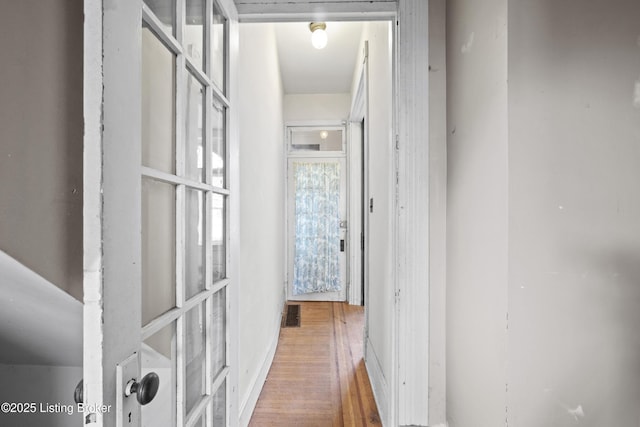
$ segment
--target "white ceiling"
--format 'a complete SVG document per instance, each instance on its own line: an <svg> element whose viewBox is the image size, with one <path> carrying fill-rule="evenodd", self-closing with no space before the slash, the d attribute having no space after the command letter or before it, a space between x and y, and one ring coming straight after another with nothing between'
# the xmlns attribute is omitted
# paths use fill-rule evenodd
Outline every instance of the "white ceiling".
<svg viewBox="0 0 640 427"><path fill-rule="evenodd" d="M309 22L301 23L274 23L280 64L285 94L341 93L350 93L354 70L357 60L360 56L358 51L363 27L363 22L327 22L328 43L324 49L315 49L311 44L311 33L309 29Z"/></svg>

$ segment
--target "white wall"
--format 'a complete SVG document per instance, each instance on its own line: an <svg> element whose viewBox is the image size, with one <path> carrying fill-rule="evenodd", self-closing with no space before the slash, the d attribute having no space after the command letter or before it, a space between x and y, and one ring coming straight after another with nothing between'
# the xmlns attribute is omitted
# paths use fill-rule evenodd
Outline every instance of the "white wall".
<svg viewBox="0 0 640 427"><path fill-rule="evenodd" d="M640 424L640 341L638 333L640 322L640 190L640 82L640 3L632 0L551 1L510 0L509 5L509 298L508 426L634 426Z"/></svg>
<svg viewBox="0 0 640 427"><path fill-rule="evenodd" d="M505 415L507 298L507 34L507 0L491 0L480 3L467 0L447 1L447 112L448 116L447 249L447 410L449 425L453 427L492 427L504 424Z"/></svg>
<svg viewBox="0 0 640 427"><path fill-rule="evenodd" d="M640 148L640 3L626 0L578 2L510 0L500 0L478 7L471 1L448 1L448 168L447 407L449 426L571 426L638 425L640 389L640 343L638 336L640 289L637 261L640 257L640 195L638 191Z"/></svg>
<svg viewBox="0 0 640 427"><path fill-rule="evenodd" d="M284 98L284 118L285 122L297 121L340 120L347 120L350 112L351 94L286 94Z"/></svg>
<svg viewBox="0 0 640 427"><path fill-rule="evenodd" d="M366 352L367 362L379 407L384 418L388 416L392 369L391 362L392 341L391 328L394 302L393 289L392 261L393 239L392 235L394 215L392 177L394 157L392 131L392 73L391 50L392 35L389 22L370 22L364 24L360 52L364 46L365 39L369 42L369 64L368 119L367 126L369 149L369 198L373 198L374 207L372 213L367 210L369 217L368 244L369 256L369 286L365 301L367 307L368 333ZM357 68L354 74L354 90L356 90L361 68Z"/></svg>
<svg viewBox="0 0 640 427"><path fill-rule="evenodd" d="M0 40L3 56L0 74L0 148L0 249L4 251L77 299L82 300L82 179L83 123L82 58L83 4L82 0L56 0L44 2L30 0L17 2L4 2L0 16L0 28L4 29Z"/></svg>
<svg viewBox="0 0 640 427"><path fill-rule="evenodd" d="M282 307L284 300L284 235L284 164L283 91L279 68L273 27L269 24L241 24L240 29L239 83L240 151L240 232L239 333L239 386L240 408L244 417L250 416L261 388L272 357L269 351L275 349L279 331Z"/></svg>

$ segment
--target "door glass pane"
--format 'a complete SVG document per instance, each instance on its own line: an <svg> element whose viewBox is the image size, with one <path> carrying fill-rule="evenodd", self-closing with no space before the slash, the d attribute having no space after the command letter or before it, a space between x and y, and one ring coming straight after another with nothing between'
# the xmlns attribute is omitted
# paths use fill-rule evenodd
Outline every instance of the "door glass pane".
<svg viewBox="0 0 640 427"><path fill-rule="evenodd" d="M213 397L213 426L226 426L226 379L218 389L215 393Z"/></svg>
<svg viewBox="0 0 640 427"><path fill-rule="evenodd" d="M211 345L212 351L212 365L213 379L222 371L226 364L226 308L225 287L212 296L212 331L211 335L212 339Z"/></svg>
<svg viewBox="0 0 640 427"><path fill-rule="evenodd" d="M342 130L330 130L318 128L310 130L308 129L303 130L293 129L291 132L291 142L290 151L294 152L307 151L336 151L340 152L343 151L342 140L343 142Z"/></svg>
<svg viewBox="0 0 640 427"><path fill-rule="evenodd" d="M340 250L340 164L335 162L320 163L304 162L293 162L293 169L295 188L295 232L293 294L297 295L321 292L336 292L341 290L339 254Z"/></svg>
<svg viewBox="0 0 640 427"><path fill-rule="evenodd" d="M173 174L175 170L175 70L176 58L148 28L142 28L142 165Z"/></svg>
<svg viewBox="0 0 640 427"><path fill-rule="evenodd" d="M171 35L175 35L174 31L175 25L175 0L144 0L144 2L153 12L163 25L164 29Z"/></svg>
<svg viewBox="0 0 640 427"><path fill-rule="evenodd" d="M212 136L212 162L211 166L212 180L212 185L223 188L225 183L225 112L223 107L214 104L212 122L213 129Z"/></svg>
<svg viewBox="0 0 640 427"><path fill-rule="evenodd" d="M212 273L214 282L218 281L226 277L226 263L225 220L225 201L224 196L217 194L212 194L212 210L211 214L212 230L212 240L213 268Z"/></svg>
<svg viewBox="0 0 640 427"><path fill-rule="evenodd" d="M198 190L194 190L187 188L186 194L185 235L185 288L186 298L188 299L204 289L204 267L205 263L204 236L204 193Z"/></svg>
<svg viewBox="0 0 640 427"><path fill-rule="evenodd" d="M159 315L174 307L176 302L175 283L175 214L176 192L174 185L164 183L143 177L142 182L142 324L145 325Z"/></svg>
<svg viewBox="0 0 640 427"><path fill-rule="evenodd" d="M149 404L142 406L142 427L151 427L176 425L176 356L177 352L176 341L176 330L175 321L143 342L141 348L141 375L143 376L150 372L155 372L159 377L160 381L157 395Z"/></svg>
<svg viewBox="0 0 640 427"><path fill-rule="evenodd" d="M193 425L195 427L208 427L206 423L206 413L203 413L197 420Z"/></svg>
<svg viewBox="0 0 640 427"><path fill-rule="evenodd" d="M202 182L204 177L204 153L203 149L204 131L204 101L205 93L203 85L190 73L187 71L186 87L185 136L185 175L187 178Z"/></svg>
<svg viewBox="0 0 640 427"><path fill-rule="evenodd" d="M204 28L205 0L186 0L186 17L184 39L184 45L187 53L198 67L203 68L204 60Z"/></svg>
<svg viewBox="0 0 640 427"><path fill-rule="evenodd" d="M211 65L212 69L210 73L212 80L221 91L225 94L225 77L224 73L225 67L225 42L226 20L214 2L213 7L213 11L211 35L211 44L210 49L212 57L211 58Z"/></svg>
<svg viewBox="0 0 640 427"><path fill-rule="evenodd" d="M185 318L186 322L185 354L186 372L186 408L187 414L191 411L205 393L206 356L205 346L206 332L205 328L206 318L205 303L201 303L187 313Z"/></svg>

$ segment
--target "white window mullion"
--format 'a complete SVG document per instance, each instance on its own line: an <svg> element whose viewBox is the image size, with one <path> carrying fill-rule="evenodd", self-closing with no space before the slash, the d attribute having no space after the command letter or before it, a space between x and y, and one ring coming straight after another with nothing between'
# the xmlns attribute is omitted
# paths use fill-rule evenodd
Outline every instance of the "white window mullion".
<svg viewBox="0 0 640 427"><path fill-rule="evenodd" d="M212 400L211 396L205 396L202 400L201 399L192 410L185 420L184 427L191 427L195 426L197 421L199 421L201 416L206 413L206 410Z"/></svg>
<svg viewBox="0 0 640 427"><path fill-rule="evenodd" d="M211 49L210 51L211 43L211 29L213 24L212 19L213 5L212 0L206 0L205 8L204 31L204 46L203 51L205 52L204 63L204 69L206 74L211 74Z"/></svg>
<svg viewBox="0 0 640 427"><path fill-rule="evenodd" d="M176 307L180 308L184 306L186 298L185 286L186 270L185 272L186 230L185 210L186 204L186 189L184 185L178 185L176 188L176 248L175 252L176 262Z"/></svg>
<svg viewBox="0 0 640 427"><path fill-rule="evenodd" d="M177 306L182 309L177 321L177 384L176 389L177 426L181 427L185 426L186 410L186 320L184 306L186 294L185 287L185 280L186 224L185 216L186 210L186 189L185 185L179 185L177 195L179 201L176 212L177 226L181 233L176 249L176 256L180 263L180 274L176 283L176 294ZM185 0L176 0L176 39L181 48L181 53L177 55L176 66L176 175L183 177L185 170L185 109L186 101L185 86L186 77L185 51L183 47L185 21L186 11Z"/></svg>
<svg viewBox="0 0 640 427"><path fill-rule="evenodd" d="M207 184L198 182L161 171L149 167L143 166L141 168L142 176L148 177L163 182L179 185L183 185L187 187L224 195L229 195L229 190L217 187Z"/></svg>
<svg viewBox="0 0 640 427"><path fill-rule="evenodd" d="M183 50L177 38L166 31L163 25L150 8L145 4L142 5L142 14L143 20L156 35L170 50L176 54L182 54Z"/></svg>
<svg viewBox="0 0 640 427"><path fill-rule="evenodd" d="M176 330L177 340L177 364L176 411L176 423L178 427L183 427L185 424L186 413L185 415L186 403L186 367L185 353L186 337L186 318L183 312L177 320Z"/></svg>
<svg viewBox="0 0 640 427"><path fill-rule="evenodd" d="M212 213L213 194L210 192L205 192L205 229L204 238L206 267L205 268L205 289L210 290L213 286L213 249L212 230L213 226Z"/></svg>
<svg viewBox="0 0 640 427"><path fill-rule="evenodd" d="M206 369L205 378L206 382L205 387L206 396L211 396L213 393L213 359L213 350L212 346L213 340L213 297L208 297L205 305L206 309Z"/></svg>

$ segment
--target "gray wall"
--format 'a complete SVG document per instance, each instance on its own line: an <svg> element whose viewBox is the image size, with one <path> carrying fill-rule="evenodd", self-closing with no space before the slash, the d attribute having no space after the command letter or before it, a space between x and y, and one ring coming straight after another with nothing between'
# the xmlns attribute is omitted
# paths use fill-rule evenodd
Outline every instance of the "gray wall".
<svg viewBox="0 0 640 427"><path fill-rule="evenodd" d="M446 166L447 146L446 51L446 0L429 0L429 107L429 273L429 403L428 414L430 426L440 425L446 421L446 230L447 174Z"/></svg>
<svg viewBox="0 0 640 427"><path fill-rule="evenodd" d="M507 265L507 41L506 29L507 0L492 0L480 3L469 0L456 0L447 2L447 102L448 124L447 267L447 410L450 427L493 427L504 424L505 412Z"/></svg>
<svg viewBox="0 0 640 427"><path fill-rule="evenodd" d="M640 376L640 340L638 336L640 289L637 261L640 256L640 194L636 189L640 178L640 104L638 84L640 73L640 3L625 0L580 2L572 0L562 2L513 0L503 0L477 6L466 0L448 2L448 174L447 405L449 426L491 426L505 424L516 427L637 425L639 420Z"/></svg>
<svg viewBox="0 0 640 427"><path fill-rule="evenodd" d="M82 76L83 46L82 42L83 4L81 0L27 0L16 2L4 2L0 16L0 49L3 55L0 70L0 144L0 249L7 253L78 299L82 299L82 148L83 141Z"/></svg>
<svg viewBox="0 0 640 427"><path fill-rule="evenodd" d="M636 426L640 421L640 334L640 266L640 105L634 105L634 87L640 78L640 4L637 0L540 1L514 0L509 2L509 305L508 422L510 426Z"/></svg>
<svg viewBox="0 0 640 427"><path fill-rule="evenodd" d="M10 365L0 364L0 378L4 385L12 385L0 387L0 402L9 402L36 403L36 413L0 413L0 425L5 426L36 427L44 426L51 427L65 427L82 425L83 419L73 399L76 386L82 378L82 367L23 365Z"/></svg>

